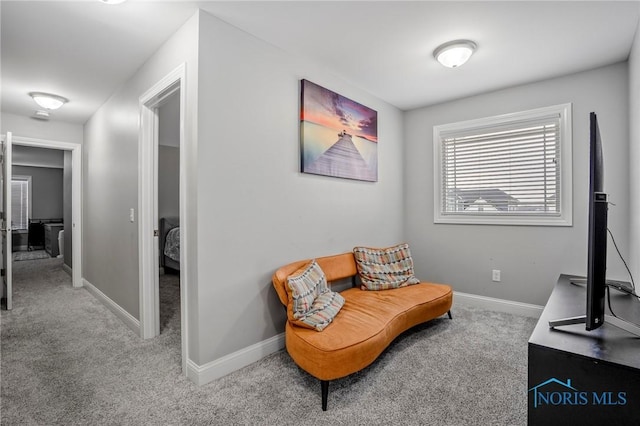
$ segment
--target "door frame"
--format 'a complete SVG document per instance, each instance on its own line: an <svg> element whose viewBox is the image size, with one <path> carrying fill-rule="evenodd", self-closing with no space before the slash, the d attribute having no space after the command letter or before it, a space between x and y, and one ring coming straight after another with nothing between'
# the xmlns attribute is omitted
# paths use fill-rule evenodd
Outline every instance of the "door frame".
<svg viewBox="0 0 640 426"><path fill-rule="evenodd" d="M77 143L24 137L13 134L12 145L17 145L58 150L71 151L72 157L72 246L72 283L73 287L83 287L82 278L82 206L82 145Z"/></svg>
<svg viewBox="0 0 640 426"><path fill-rule="evenodd" d="M12 310L12 299L13 295L12 280L13 245L12 242L12 208L11 204L12 198L12 180L13 176L12 169L12 141L13 137L11 132L6 132L3 138L2 151L2 208L3 212L2 219L2 256L4 272L1 280L3 287L3 292L6 291L5 297L7 310Z"/></svg>
<svg viewBox="0 0 640 426"><path fill-rule="evenodd" d="M138 206L140 308L140 333L142 338L147 339L157 336L160 332L159 309L159 290L158 286L159 266L158 199L158 107L170 96L179 90L180 102L179 136L180 156L179 198L180 230L180 294L182 371L186 376L188 353L188 302L189 274L186 267L188 244L188 224L186 210L186 154L184 129L186 100L186 64L183 63L155 84L139 98L140 124L138 160L139 177Z"/></svg>

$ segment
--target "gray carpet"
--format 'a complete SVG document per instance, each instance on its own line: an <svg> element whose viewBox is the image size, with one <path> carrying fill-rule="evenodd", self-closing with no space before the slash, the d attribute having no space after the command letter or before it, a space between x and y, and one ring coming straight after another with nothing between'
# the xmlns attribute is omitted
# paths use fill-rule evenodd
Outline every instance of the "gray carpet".
<svg viewBox="0 0 640 426"><path fill-rule="evenodd" d="M454 320L443 318L415 328L399 337L375 363L361 372L330 384L329 411L321 412L319 383L296 366L283 350L217 381L198 387L181 375L179 306L161 318L161 335L155 339L142 341L84 289L73 289L59 259L16 263L14 311L2 311L1 350L1 425L159 425L304 424L381 425L385 424L434 425L526 425L526 378L527 340L536 323L533 319L454 305ZM173 288L160 291L174 301L178 284L176 277L167 276Z"/></svg>
<svg viewBox="0 0 640 426"><path fill-rule="evenodd" d="M24 261L31 260L48 259L52 257L44 250L34 250L32 251L21 251L13 252L13 261Z"/></svg>

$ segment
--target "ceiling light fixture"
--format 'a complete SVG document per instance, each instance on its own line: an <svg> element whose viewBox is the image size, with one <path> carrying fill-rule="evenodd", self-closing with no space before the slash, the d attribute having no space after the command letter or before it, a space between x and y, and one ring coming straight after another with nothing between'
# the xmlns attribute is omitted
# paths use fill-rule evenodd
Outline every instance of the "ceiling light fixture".
<svg viewBox="0 0 640 426"><path fill-rule="evenodd" d="M478 45L474 42L469 40L455 40L443 44L436 48L433 53L436 60L446 67L453 68L457 67L465 63L469 59L476 49Z"/></svg>
<svg viewBox="0 0 640 426"><path fill-rule="evenodd" d="M127 0L98 0L101 1L101 2L106 4L113 5L120 4L126 1Z"/></svg>
<svg viewBox="0 0 640 426"><path fill-rule="evenodd" d="M48 120L50 116L48 111L44 110L38 110L34 112L33 118L35 118L41 120Z"/></svg>
<svg viewBox="0 0 640 426"><path fill-rule="evenodd" d="M68 99L60 96L46 93L38 92L30 92L29 94L38 105L43 108L47 110L55 110L59 108L63 105L68 102Z"/></svg>

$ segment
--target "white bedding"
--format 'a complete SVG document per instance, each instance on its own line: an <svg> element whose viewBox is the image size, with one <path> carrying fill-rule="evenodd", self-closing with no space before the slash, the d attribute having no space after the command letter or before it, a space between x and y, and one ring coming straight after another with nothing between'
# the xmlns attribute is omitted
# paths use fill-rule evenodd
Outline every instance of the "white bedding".
<svg viewBox="0 0 640 426"><path fill-rule="evenodd" d="M174 261L179 262L180 260L180 236L179 227L175 227L170 230L167 234L165 242L164 254Z"/></svg>

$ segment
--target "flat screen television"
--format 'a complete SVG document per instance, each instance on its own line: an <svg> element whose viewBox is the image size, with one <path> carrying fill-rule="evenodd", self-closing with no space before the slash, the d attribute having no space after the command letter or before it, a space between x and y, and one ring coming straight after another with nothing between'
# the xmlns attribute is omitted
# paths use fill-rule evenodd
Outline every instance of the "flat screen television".
<svg viewBox="0 0 640 426"><path fill-rule="evenodd" d="M626 284L618 281L608 282L606 278L607 246L608 197L604 190L604 163L601 137L596 113L590 112L589 198L587 275L586 279L572 279L572 283L586 283L586 314L581 316L549 321L549 327L553 328L559 326L575 324L585 324L586 330L590 331L599 328L606 322L640 336L640 327L611 315L606 315L605 308L605 301L607 285L611 284L618 289L618 284Z"/></svg>
<svg viewBox="0 0 640 426"><path fill-rule="evenodd" d="M607 240L607 226L608 202L607 195L604 191L604 169L601 138L596 113L590 112L590 160L589 189L588 249L587 277L586 330L593 330L599 327L604 323L605 311Z"/></svg>

